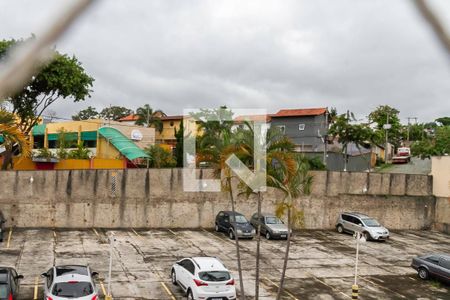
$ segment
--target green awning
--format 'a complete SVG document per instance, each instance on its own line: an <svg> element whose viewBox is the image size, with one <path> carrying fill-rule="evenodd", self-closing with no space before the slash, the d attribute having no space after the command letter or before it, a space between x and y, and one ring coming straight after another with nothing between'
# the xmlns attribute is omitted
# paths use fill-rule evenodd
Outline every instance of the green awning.
<svg viewBox="0 0 450 300"><path fill-rule="evenodd" d="M0 135L0 143L3 143L4 141L4 139L2 135Z"/></svg>
<svg viewBox="0 0 450 300"><path fill-rule="evenodd" d="M78 133L72 132L66 132L65 131L64 136L65 141L77 141L78 139ZM48 141L55 141L59 140L59 138L60 134L58 133L50 133L52 134L48 134Z"/></svg>
<svg viewBox="0 0 450 300"><path fill-rule="evenodd" d="M97 131L87 131L85 132L81 132L81 140L86 141L96 141L97 139Z"/></svg>
<svg viewBox="0 0 450 300"><path fill-rule="evenodd" d="M123 134L118 130L114 128L108 127L103 127L98 130L99 134L109 141L120 153L130 160L133 160L137 158L149 158L149 155L147 154L132 141Z"/></svg>
<svg viewBox="0 0 450 300"><path fill-rule="evenodd" d="M44 135L45 133L46 124L38 124L40 125L35 125L32 130L32 134L35 135Z"/></svg>

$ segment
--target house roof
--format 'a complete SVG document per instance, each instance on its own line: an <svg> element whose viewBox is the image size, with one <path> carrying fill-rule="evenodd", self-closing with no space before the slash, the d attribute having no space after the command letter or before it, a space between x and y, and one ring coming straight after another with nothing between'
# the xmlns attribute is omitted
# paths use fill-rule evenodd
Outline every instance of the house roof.
<svg viewBox="0 0 450 300"><path fill-rule="evenodd" d="M183 119L184 116L182 115L175 115L173 116L162 116L160 119L164 121L165 120L179 120Z"/></svg>
<svg viewBox="0 0 450 300"><path fill-rule="evenodd" d="M262 114L258 115L246 115L238 116L233 120L237 123L240 123L246 121L261 122L265 122L267 123L271 121L271 117L272 115L265 114Z"/></svg>
<svg viewBox="0 0 450 300"><path fill-rule="evenodd" d="M138 116L134 114L131 114L127 116L122 118L118 119L119 122L131 121L135 121L138 120Z"/></svg>
<svg viewBox="0 0 450 300"><path fill-rule="evenodd" d="M324 114L327 112L327 108L309 108L307 109L284 109L277 112L276 114L272 115L272 118L281 117L289 117L310 116L316 116Z"/></svg>

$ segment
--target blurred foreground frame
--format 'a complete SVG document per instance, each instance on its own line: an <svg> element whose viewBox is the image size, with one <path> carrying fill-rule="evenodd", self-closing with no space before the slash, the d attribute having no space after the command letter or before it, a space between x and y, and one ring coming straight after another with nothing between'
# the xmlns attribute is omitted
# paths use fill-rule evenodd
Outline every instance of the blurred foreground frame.
<svg viewBox="0 0 450 300"><path fill-rule="evenodd" d="M51 24L34 39L30 39L26 42L22 43L18 46L13 48L7 55L8 58L0 64L0 103L9 96L14 94L28 84L29 80L35 74L53 58L51 50L54 44L75 21L97 0L77 0L58 16L52 24Z"/></svg>

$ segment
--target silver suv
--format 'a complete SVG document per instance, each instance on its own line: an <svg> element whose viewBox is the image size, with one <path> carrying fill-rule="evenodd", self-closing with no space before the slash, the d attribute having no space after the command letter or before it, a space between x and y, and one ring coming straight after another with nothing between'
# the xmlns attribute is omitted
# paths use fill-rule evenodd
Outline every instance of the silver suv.
<svg viewBox="0 0 450 300"><path fill-rule="evenodd" d="M352 212L350 213L346 212L340 214L337 220L336 224L336 228L339 233L348 232L354 233L355 232L361 232L366 240L372 239L375 240L385 240L389 238L389 231L378 222L374 219L366 215L360 213Z"/></svg>

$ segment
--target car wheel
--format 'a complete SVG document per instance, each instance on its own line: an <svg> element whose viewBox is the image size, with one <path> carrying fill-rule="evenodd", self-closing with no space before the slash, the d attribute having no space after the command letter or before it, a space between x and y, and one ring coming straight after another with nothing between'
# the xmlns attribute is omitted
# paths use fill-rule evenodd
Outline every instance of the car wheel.
<svg viewBox="0 0 450 300"><path fill-rule="evenodd" d="M363 232L362 235L366 241L369 241L370 237L370 234L367 232Z"/></svg>
<svg viewBox="0 0 450 300"><path fill-rule="evenodd" d="M172 270L171 275L171 280L173 285L177 285L177 283L176 274L174 270Z"/></svg>
<svg viewBox="0 0 450 300"><path fill-rule="evenodd" d="M344 231L343 226L339 224L337 227L337 232L339 233L343 233Z"/></svg>
<svg viewBox="0 0 450 300"><path fill-rule="evenodd" d="M267 231L265 236L267 240L270 240L271 238L271 236L269 231Z"/></svg>
<svg viewBox="0 0 450 300"><path fill-rule="evenodd" d="M191 290L188 290L187 295L187 299L190 300L194 300L194 298Z"/></svg>
<svg viewBox="0 0 450 300"><path fill-rule="evenodd" d="M220 229L218 225L219 224L215 224L215 231L218 232L220 231Z"/></svg>
<svg viewBox="0 0 450 300"><path fill-rule="evenodd" d="M230 230L229 233L229 238L233 240L235 239L235 236L233 230Z"/></svg>
<svg viewBox="0 0 450 300"><path fill-rule="evenodd" d="M429 273L426 269L422 267L423 268L419 268L418 272L418 276L422 279L424 280L428 279L429 275Z"/></svg>

